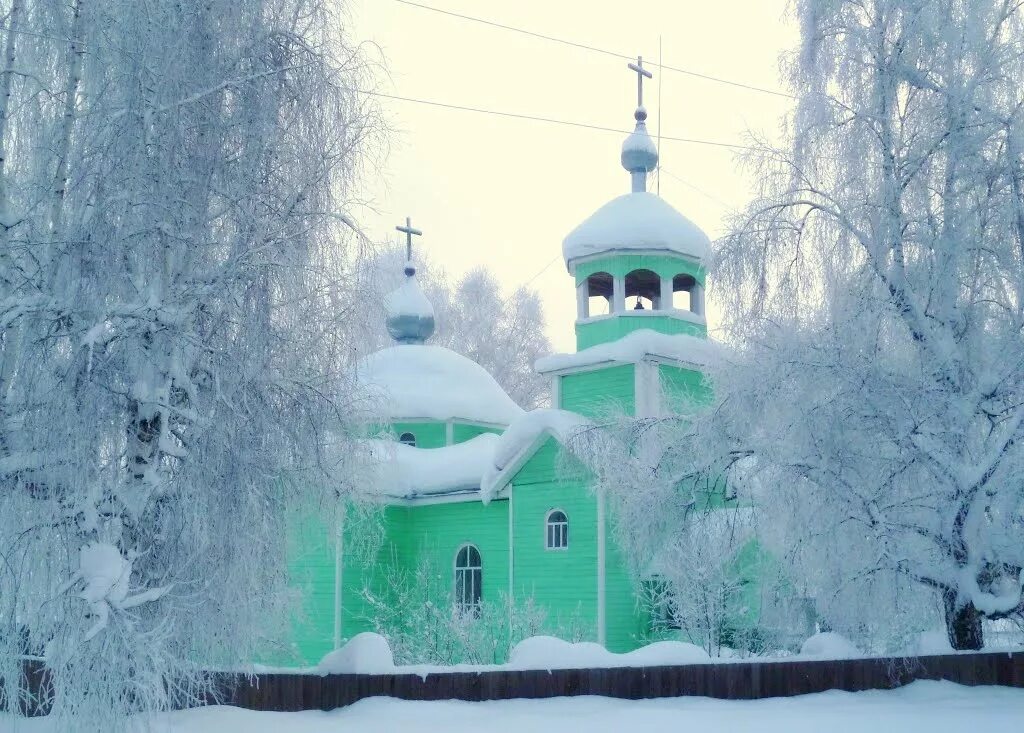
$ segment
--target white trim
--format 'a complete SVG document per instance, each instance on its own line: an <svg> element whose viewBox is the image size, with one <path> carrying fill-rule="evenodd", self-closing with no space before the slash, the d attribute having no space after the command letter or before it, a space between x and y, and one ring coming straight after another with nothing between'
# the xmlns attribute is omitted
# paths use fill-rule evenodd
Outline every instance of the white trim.
<svg viewBox="0 0 1024 733"><path fill-rule="evenodd" d="M598 361L583 363L557 369L551 369L542 371L534 367L539 374L548 375L558 377L599 370L611 366L638 364L642 361L652 360L657 362L679 366L703 373L705 373L708 365L686 360L651 352L647 352L636 359L628 359L608 358Z"/></svg>
<svg viewBox="0 0 1024 733"><path fill-rule="evenodd" d="M585 318L589 316L589 279L588 279L577 285L576 301L577 299L577 318Z"/></svg>
<svg viewBox="0 0 1024 733"><path fill-rule="evenodd" d="M543 525L543 532L542 543L543 549L547 552L560 552L568 550L569 533L568 530L569 526L568 513L560 508L556 507L551 509L546 513ZM566 520L557 524L565 524L565 544L557 547L548 546L548 530L551 525L551 515L557 512L561 514Z"/></svg>
<svg viewBox="0 0 1024 733"><path fill-rule="evenodd" d="M491 494L493 501L502 498L498 495L508 486L512 478L550 436L558 442L558 437L552 430L545 428L538 433L532 442L517 453L496 476Z"/></svg>
<svg viewBox="0 0 1024 733"><path fill-rule="evenodd" d="M475 488L471 491L467 491L460 493L432 495L425 495L417 497L383 497L383 502L389 505L410 506L422 506L438 504L460 503L471 502L479 502L481 496L478 488Z"/></svg>
<svg viewBox="0 0 1024 733"><path fill-rule="evenodd" d="M552 408L559 409L561 408L561 383L559 375L553 375L551 378L551 388L550 393L551 397L550 402Z"/></svg>
<svg viewBox="0 0 1024 733"><path fill-rule="evenodd" d="M515 547L514 538L514 518L513 489L510 485L508 495L508 555L509 559L508 576L509 619L508 617L510 635L513 632L515 600L514 589L514 551Z"/></svg>
<svg viewBox="0 0 1024 733"><path fill-rule="evenodd" d="M334 606L333 631L333 648L337 649L341 647L342 623L343 577L344 551L344 535L345 505L341 504L339 508L338 521L336 530Z"/></svg>
<svg viewBox="0 0 1024 733"><path fill-rule="evenodd" d="M625 310L625 280L622 276L613 275L613 295L609 315L616 314L622 314Z"/></svg>
<svg viewBox="0 0 1024 733"><path fill-rule="evenodd" d="M454 421L450 419L446 423L446 446L452 446L454 443Z"/></svg>
<svg viewBox="0 0 1024 733"><path fill-rule="evenodd" d="M706 318L702 315L692 311L674 308L662 309L629 310L619 313L602 314L586 318L576 320L575 325L586 325L616 317L640 317L644 318L655 317L666 317L698 325L706 325Z"/></svg>
<svg viewBox="0 0 1024 733"><path fill-rule="evenodd" d="M480 604L483 600L482 590L483 576L482 572L483 568L482 553L477 545L472 542L463 542L456 550L453 556L453 565L452 586L455 606L461 610L465 610L467 607L474 606L479 609ZM469 571L476 570L480 571L479 601L474 604L466 604L462 603L458 593L457 579L459 570ZM458 567L457 561L462 549L472 548L476 551L480 561L478 565L468 565L463 568Z"/></svg>
<svg viewBox="0 0 1024 733"><path fill-rule="evenodd" d="M658 366L653 360L643 359L635 364L634 381L634 409L636 417L654 417L660 415L660 376Z"/></svg>
<svg viewBox="0 0 1024 733"><path fill-rule="evenodd" d="M606 561L605 554L606 548L605 515L605 494L603 488L599 488L597 499L597 613L597 627L598 643L604 646L606 642Z"/></svg>

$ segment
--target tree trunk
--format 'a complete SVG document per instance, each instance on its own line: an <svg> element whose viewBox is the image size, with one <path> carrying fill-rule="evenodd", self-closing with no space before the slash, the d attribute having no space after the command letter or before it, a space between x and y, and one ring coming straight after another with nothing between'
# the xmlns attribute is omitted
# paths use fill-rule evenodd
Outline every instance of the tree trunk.
<svg viewBox="0 0 1024 733"><path fill-rule="evenodd" d="M945 619L948 638L954 650L980 650L983 645L982 615L970 601L963 601L955 590L951 590L944 593L944 601Z"/></svg>

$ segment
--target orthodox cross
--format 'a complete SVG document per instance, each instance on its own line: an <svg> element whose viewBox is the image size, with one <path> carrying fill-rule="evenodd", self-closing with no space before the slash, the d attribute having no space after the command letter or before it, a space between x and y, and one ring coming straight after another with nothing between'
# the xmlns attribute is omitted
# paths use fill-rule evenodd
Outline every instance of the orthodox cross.
<svg viewBox="0 0 1024 733"><path fill-rule="evenodd" d="M411 263L412 257L412 238L414 235L418 236L422 236L422 231L414 228L411 225L411 218L407 216L405 226L396 226L396 230L406 234L407 244L407 261Z"/></svg>
<svg viewBox="0 0 1024 733"><path fill-rule="evenodd" d="M637 56L637 64L631 63L630 62L627 67L637 73L638 79L638 107L643 107L643 77L652 78L652 72L643 68L642 56Z"/></svg>

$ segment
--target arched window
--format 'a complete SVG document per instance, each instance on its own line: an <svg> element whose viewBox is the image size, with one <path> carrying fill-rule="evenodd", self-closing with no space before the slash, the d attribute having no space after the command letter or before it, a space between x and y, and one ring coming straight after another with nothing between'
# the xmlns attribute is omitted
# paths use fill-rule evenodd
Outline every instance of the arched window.
<svg viewBox="0 0 1024 733"><path fill-rule="evenodd" d="M568 522L566 514L563 511L555 509L548 513L545 524L545 546L547 550L560 549L567 549L568 545Z"/></svg>
<svg viewBox="0 0 1024 733"><path fill-rule="evenodd" d="M626 275L625 286L626 310L649 310L661 308L660 299L661 277L651 270L641 269L633 271Z"/></svg>
<svg viewBox="0 0 1024 733"><path fill-rule="evenodd" d="M410 432L405 432L400 435L399 440L402 443L414 447L416 446L416 438L414 434Z"/></svg>
<svg viewBox="0 0 1024 733"><path fill-rule="evenodd" d="M585 312L580 315L584 318L609 314L612 310L613 286L613 276L606 272L598 272L589 276L584 284L585 290Z"/></svg>
<svg viewBox="0 0 1024 733"><path fill-rule="evenodd" d="M480 551L473 545L469 544L461 547L457 553L455 563L455 596L456 606L459 612L475 614L479 612L482 590L482 565Z"/></svg>
<svg viewBox="0 0 1024 733"><path fill-rule="evenodd" d="M694 290L697 284L695 279L691 275L681 274L673 277L672 284L672 308L680 310L690 311L694 311Z"/></svg>

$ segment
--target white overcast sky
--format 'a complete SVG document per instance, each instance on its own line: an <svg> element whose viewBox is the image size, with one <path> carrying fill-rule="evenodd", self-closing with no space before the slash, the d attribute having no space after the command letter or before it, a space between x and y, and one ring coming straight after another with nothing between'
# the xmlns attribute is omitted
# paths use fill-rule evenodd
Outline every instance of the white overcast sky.
<svg viewBox="0 0 1024 733"><path fill-rule="evenodd" d="M373 205L357 213L370 237L392 237L394 225L409 215L425 234L420 245L454 277L481 264L496 273L507 293L527 281L543 295L550 336L557 350L574 350L575 291L560 256L561 241L570 230L605 202L629 189L629 178L617 160L623 135L459 111L382 98L379 102L394 131L381 169L368 176L362 196ZM352 0L350 38L378 45L375 55L387 66L376 87L380 92L453 104L580 122L623 130L632 129L636 78L621 59L474 23L389 0ZM654 66L661 36L664 64L771 89L781 90L779 59L795 47L798 30L785 14L786 0L657 0L615 3L596 0L420 0L423 4L625 54L641 54ZM775 135L791 100L667 71L644 86L651 133L656 132L659 107L663 135L741 143L748 129ZM661 195L715 239L721 234L726 212L744 205L751 189L734 151L713 146L663 141ZM713 272L708 307L714 319Z"/></svg>

